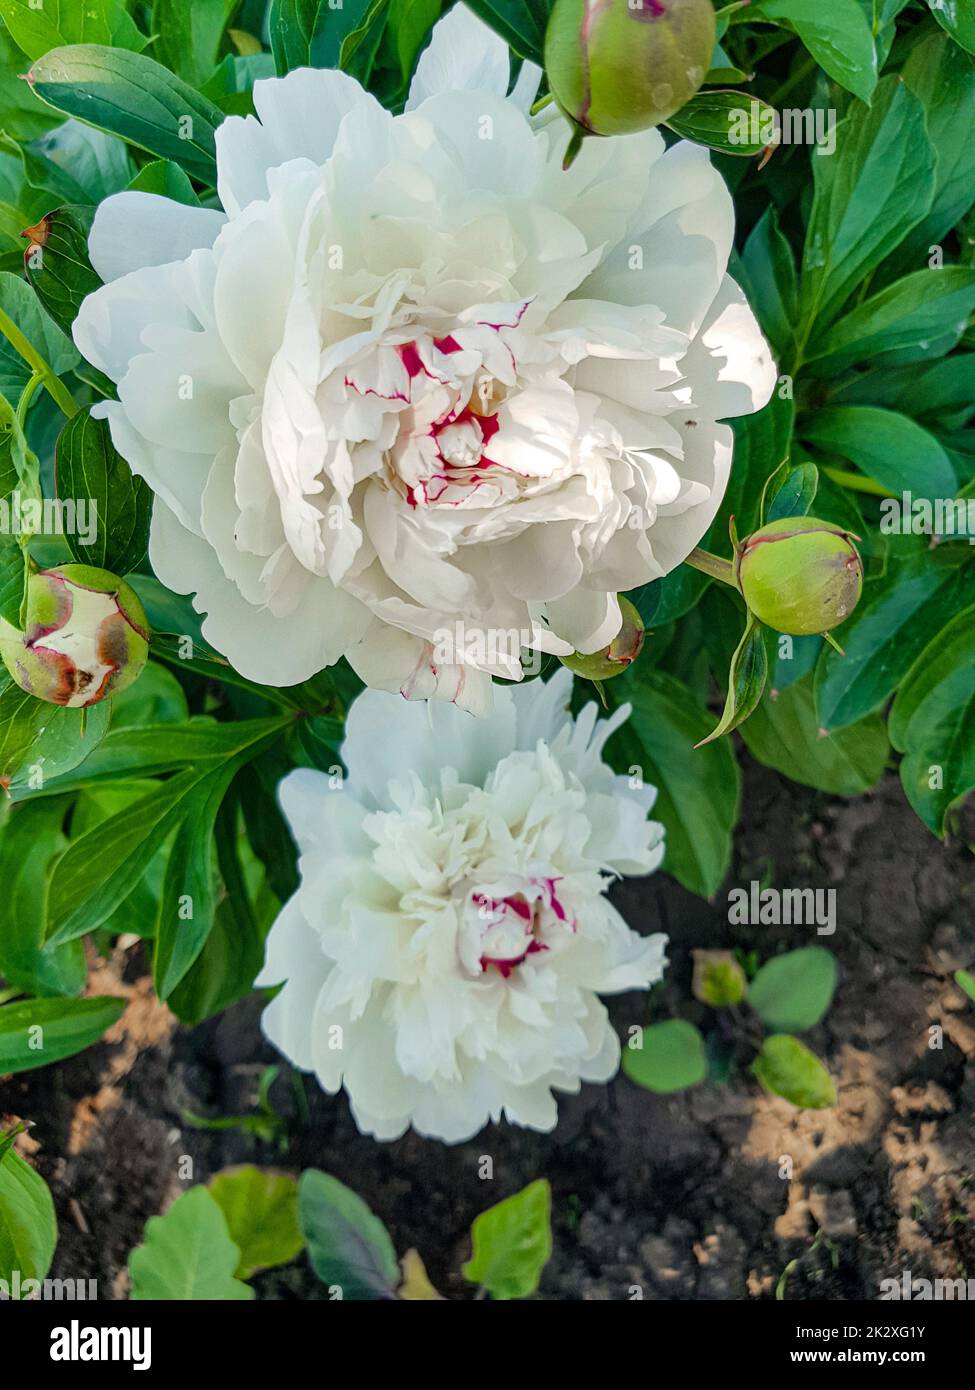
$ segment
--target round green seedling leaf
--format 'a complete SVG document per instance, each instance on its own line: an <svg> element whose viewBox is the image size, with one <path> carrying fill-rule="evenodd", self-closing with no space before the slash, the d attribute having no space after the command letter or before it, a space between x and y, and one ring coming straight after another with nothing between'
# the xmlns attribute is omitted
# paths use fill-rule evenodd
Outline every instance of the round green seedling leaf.
<svg viewBox="0 0 975 1390"><path fill-rule="evenodd" d="M236 1273L238 1278L246 1280L259 1270L290 1263L303 1248L304 1240L298 1222L298 1182L290 1176L246 1165L221 1171L209 1183L209 1192L223 1212L231 1238L240 1250L240 1261Z"/></svg>
<svg viewBox="0 0 975 1390"><path fill-rule="evenodd" d="M651 1025L638 1036L637 1045L624 1048L622 1067L627 1076L641 1086L658 1093L668 1093L683 1090L699 1084L707 1074L707 1062L704 1041L698 1029L686 1020L675 1019Z"/></svg>
<svg viewBox="0 0 975 1390"><path fill-rule="evenodd" d="M550 1257L552 1248L550 1215L551 1195L549 1183L543 1179L532 1183L518 1193L483 1212L475 1220L472 1227L472 1258L462 1267L465 1279L486 1289L494 1299L505 1300L526 1298L537 1289L542 1270Z"/></svg>
<svg viewBox="0 0 975 1390"><path fill-rule="evenodd" d="M769 1029L776 1031L803 1031L816 1025L828 1010L836 986L837 968L835 959L830 952L820 947L806 947L774 958L761 967L749 986L747 999Z"/></svg>
<svg viewBox="0 0 975 1390"><path fill-rule="evenodd" d="M766 1089L782 1097L801 1109L821 1109L833 1106L837 1098L834 1082L822 1062L797 1039L787 1034L777 1034L765 1039L760 1053L750 1069Z"/></svg>

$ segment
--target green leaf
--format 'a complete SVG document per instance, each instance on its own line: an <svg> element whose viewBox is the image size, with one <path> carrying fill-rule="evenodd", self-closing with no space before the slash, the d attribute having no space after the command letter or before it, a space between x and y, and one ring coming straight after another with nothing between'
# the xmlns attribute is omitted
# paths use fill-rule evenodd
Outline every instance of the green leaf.
<svg viewBox="0 0 975 1390"><path fill-rule="evenodd" d="M958 986L969 998L975 1004L975 976L962 969L955 971L953 978Z"/></svg>
<svg viewBox="0 0 975 1390"><path fill-rule="evenodd" d="M43 1178L20 1157L11 1146L3 1146L0 1150L0 1277L11 1292L18 1272L22 1288L25 1280L42 1280L48 1275L57 1242L57 1224L52 1196Z"/></svg>
<svg viewBox="0 0 975 1390"><path fill-rule="evenodd" d="M780 355L790 354L794 344L795 326L798 320L798 279L792 247L779 227L775 206L770 205L756 224L745 245L742 255L749 291L748 298L773 346Z"/></svg>
<svg viewBox="0 0 975 1390"><path fill-rule="evenodd" d="M969 52L975 54L975 14L965 0L927 0L928 5L938 23L958 44Z"/></svg>
<svg viewBox="0 0 975 1390"><path fill-rule="evenodd" d="M816 498L819 482L819 473L815 463L805 462L787 470L770 497L765 519L768 523L783 518L808 515Z"/></svg>
<svg viewBox="0 0 975 1390"><path fill-rule="evenodd" d="M878 783L885 769L890 750L883 718L875 715L831 733L822 733L816 718L811 679L808 675L779 690L777 697L766 695L741 731L745 743L753 758L793 781L833 795L850 797L860 795Z"/></svg>
<svg viewBox="0 0 975 1390"><path fill-rule="evenodd" d="M58 777L80 765L98 746L107 733L110 715L110 704L107 700L84 711L45 703L29 695L8 679L5 671L0 670L0 780L13 800L58 790L47 785Z"/></svg>
<svg viewBox="0 0 975 1390"><path fill-rule="evenodd" d="M707 737L698 742L699 749L735 729L752 713L761 698L767 680L768 668L765 633L761 623L749 613L744 633L732 658L728 679L728 688L724 710L718 724Z"/></svg>
<svg viewBox="0 0 975 1390"><path fill-rule="evenodd" d="M337 67L342 41L363 20L372 0L349 0L340 8L333 8L327 0L272 0L268 16L268 31L278 74L283 75L299 66Z"/></svg>
<svg viewBox="0 0 975 1390"><path fill-rule="evenodd" d="M707 1061L703 1037L694 1025L682 1019L673 1019L647 1026L640 1036L640 1047L629 1046L623 1049L622 1071L634 1082L656 1093L666 1094L690 1088L703 1081L707 1073Z"/></svg>
<svg viewBox="0 0 975 1390"><path fill-rule="evenodd" d="M936 155L927 136L923 105L896 76L889 76L878 85L873 106L866 114L855 108L837 127L837 149L835 155L812 158L814 194L804 250L801 286L802 339L825 329L837 316L850 296L882 258L886 256L930 210L934 189Z"/></svg>
<svg viewBox="0 0 975 1390"><path fill-rule="evenodd" d="M784 1098L797 1107L805 1109L823 1109L835 1105L837 1098L834 1082L822 1062L797 1039L787 1034L780 1034L765 1038L762 1048L751 1069L760 1082L770 1091Z"/></svg>
<svg viewBox="0 0 975 1390"><path fill-rule="evenodd" d="M769 960L761 967L749 985L747 999L767 1027L775 1031L804 1031L813 1027L822 1019L830 1005L836 985L837 968L834 956L822 947L811 946L788 952Z"/></svg>
<svg viewBox="0 0 975 1390"><path fill-rule="evenodd" d="M111 735L91 777L81 776L76 783L82 785L114 771L142 775L172 766L186 747L196 745L204 760L186 767L153 791L73 841L53 872L48 905L48 941L72 940L103 923L135 888L153 854L172 833L180 832L179 844L169 859L185 856L167 877L159 924L165 939L157 945L156 975L171 989L201 949L212 917L212 882L208 879L210 843L190 844L185 826L206 827L220 795L240 766L277 740L286 721L270 719L239 722L211 731L190 726L164 725L157 730L123 730L115 739ZM192 918L181 920L178 888L183 885L191 896ZM176 942L177 931L185 933L185 942Z"/></svg>
<svg viewBox="0 0 975 1390"><path fill-rule="evenodd" d="M971 207L975 182L975 142L971 137L975 116L975 64L946 34L933 31L911 48L901 74L903 82L922 101L926 113L928 134L937 155L936 180L933 202L929 214L907 237L881 269L886 278L927 265L931 247L941 244L946 236Z"/></svg>
<svg viewBox="0 0 975 1390"><path fill-rule="evenodd" d="M962 570L950 546L933 551L912 549L906 557L893 560L885 576L867 582L860 603L842 628L845 656L825 647L815 673L816 706L820 725L831 730L856 722L880 707L890 696L926 645L966 602L964 595L972 591L972 567Z"/></svg>
<svg viewBox="0 0 975 1390"><path fill-rule="evenodd" d="M119 0L31 0L0 0L0 13L11 35L29 59L37 58L53 48L69 44L94 43L136 50L143 48L147 42Z"/></svg>
<svg viewBox="0 0 975 1390"><path fill-rule="evenodd" d="M807 369L814 375L837 375L851 365L872 360L879 353L918 348L925 351L932 341L945 337L960 339L975 304L975 270L957 266L920 270L891 285L856 307L832 326L822 337L813 341L808 351ZM925 398L918 396L921 406Z"/></svg>
<svg viewBox="0 0 975 1390"><path fill-rule="evenodd" d="M400 1279L394 1246L386 1228L360 1197L333 1177L319 1170L307 1169L299 1180L299 1222L317 1278L331 1288L340 1288L342 1298L354 1300L393 1299Z"/></svg>
<svg viewBox="0 0 975 1390"><path fill-rule="evenodd" d="M608 744L610 758L617 771L639 777L660 790L652 813L666 828L665 868L692 892L707 898L720 887L730 863L733 831L740 807L740 775L730 743L718 741L696 750L694 746L710 731L710 717L681 683L665 673L643 668L638 665L607 687L607 694L614 703L632 702L634 713Z"/></svg>
<svg viewBox="0 0 975 1390"><path fill-rule="evenodd" d="M88 544L76 531L65 536L73 558L79 563L95 566L123 576L139 565L147 553L153 494L145 481L133 475L128 465L114 447L107 419L94 419L87 408L80 411L66 423L57 441L56 454L56 480L58 496L64 499L85 499L96 509L97 523L94 541Z"/></svg>
<svg viewBox="0 0 975 1390"><path fill-rule="evenodd" d="M132 164L126 147L112 136L72 118L18 149L28 183L47 194L45 211L60 204L84 205L97 203L106 197L125 188L132 176ZM0 136L0 143L14 151L14 143Z"/></svg>
<svg viewBox="0 0 975 1390"><path fill-rule="evenodd" d="M62 331L69 336L83 300L103 283L91 265L88 254L88 238L94 216L94 208L86 206L65 206L45 216L30 232L30 244L24 258L27 278L43 307Z"/></svg>
<svg viewBox="0 0 975 1390"><path fill-rule="evenodd" d="M178 681L168 669L158 663L150 661L136 682L112 699L111 724L113 732L128 727L139 729L145 726L173 723L185 723L189 718L185 694Z"/></svg>
<svg viewBox="0 0 975 1390"><path fill-rule="evenodd" d="M552 0L468 0L469 7L505 40L517 55L543 66L544 62L544 36Z"/></svg>
<svg viewBox="0 0 975 1390"><path fill-rule="evenodd" d="M232 1240L239 1247L240 1259L236 1272L238 1278L247 1280L260 1270L290 1263L304 1247L304 1240L298 1222L298 1184L293 1177L248 1166L222 1170L209 1183L210 1194L222 1211Z"/></svg>
<svg viewBox="0 0 975 1390"><path fill-rule="evenodd" d="M214 71L225 29L239 6L240 0L194 0L188 5L185 0L154 0L151 27L154 37L153 54L157 61L168 67L194 87L200 87Z"/></svg>
<svg viewBox="0 0 975 1390"><path fill-rule="evenodd" d="M55 49L34 63L27 77L37 95L55 108L119 137L157 156L175 160L189 174L213 185L216 178L214 131L223 118L218 108L157 62L142 55L90 44Z"/></svg>
<svg viewBox="0 0 975 1390"><path fill-rule="evenodd" d="M471 1228L472 1257L461 1269L466 1280L487 1290L493 1299L504 1300L527 1298L537 1290L542 1271L552 1253L551 1218L551 1190L547 1179L534 1181L519 1192L482 1212L475 1219Z"/></svg>
<svg viewBox="0 0 975 1390"><path fill-rule="evenodd" d="M163 196L191 207L200 207L200 202L188 177L179 165L172 160L160 159L145 164L130 182L128 188L133 191L139 191Z"/></svg>
<svg viewBox="0 0 975 1390"><path fill-rule="evenodd" d="M97 1041L120 1017L125 1007L124 999L106 996L78 999L56 998L32 999L0 1007L0 1074L21 1072L52 1064L74 1055Z"/></svg>
<svg viewBox="0 0 975 1390"><path fill-rule="evenodd" d="M131 1252L128 1264L131 1280L130 1300L137 1301L243 1301L255 1298L253 1290L233 1276L240 1263L240 1250L230 1237L222 1210L206 1187L197 1186L180 1196L164 1215L150 1218L146 1225L143 1244Z"/></svg>
<svg viewBox="0 0 975 1390"><path fill-rule="evenodd" d="M822 0L761 0L734 18L750 22L766 20L782 25L796 33L810 54L828 75L863 101L869 104L877 83L878 67L872 33L858 0L831 0L825 5Z"/></svg>
<svg viewBox="0 0 975 1390"><path fill-rule="evenodd" d="M909 801L925 824L936 834L944 835L949 812L975 788L975 606L969 606L955 615L929 642L898 686L888 725L893 745L905 755L900 766L900 776Z"/></svg>
<svg viewBox="0 0 975 1390"><path fill-rule="evenodd" d="M730 155L751 157L758 155L775 143L776 115L774 108L754 97L747 96L736 90L710 90L699 92L664 123L683 138Z"/></svg>
<svg viewBox="0 0 975 1390"><path fill-rule="evenodd" d="M0 831L0 874L5 900L5 920L0 935L0 973L12 985L27 993L43 996L76 995L83 989L87 972L83 946L79 941L56 949L44 944L46 894L51 863L68 844L61 829L65 814L64 799L38 801L19 808L10 815Z"/></svg>
<svg viewBox="0 0 975 1390"><path fill-rule="evenodd" d="M20 276L7 271L0 271L0 307L48 362L55 374L59 376L73 367L79 360L79 354L72 343L42 310L30 286ZM32 377L32 369L6 337L0 336L0 393L10 401L16 401Z"/></svg>
<svg viewBox="0 0 975 1390"><path fill-rule="evenodd" d="M908 490L921 498L952 498L957 491L958 481L948 455L935 437L904 414L867 406L826 407L803 419L798 430L802 437L819 448L853 462L864 473L895 495Z"/></svg>

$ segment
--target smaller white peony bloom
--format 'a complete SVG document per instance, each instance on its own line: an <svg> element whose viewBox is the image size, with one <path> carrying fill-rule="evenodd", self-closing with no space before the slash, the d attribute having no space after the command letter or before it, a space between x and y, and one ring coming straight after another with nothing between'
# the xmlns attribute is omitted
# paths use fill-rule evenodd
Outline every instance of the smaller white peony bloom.
<svg viewBox="0 0 975 1390"><path fill-rule="evenodd" d="M411 703L375 689L362 692L349 711L343 757L349 776L339 789L325 774L298 769L283 781L280 798L300 848L300 886L271 929L260 987L286 983L262 1016L265 1034L296 1066L312 1072L330 1094L345 1086L359 1129L388 1141L412 1126L419 1134L459 1143L500 1118L541 1131L554 1129L558 1111L553 1091L577 1092L582 1081L605 1082L618 1069L621 1047L598 995L651 986L664 973L666 936L642 937L630 929L604 894L613 875L651 873L663 858L663 828L646 817L657 795L653 787L634 788L601 760L606 739L629 715L625 707L598 725L595 704L573 719L567 710L572 678L563 670L547 683L499 689L493 713L476 722L447 702Z"/></svg>

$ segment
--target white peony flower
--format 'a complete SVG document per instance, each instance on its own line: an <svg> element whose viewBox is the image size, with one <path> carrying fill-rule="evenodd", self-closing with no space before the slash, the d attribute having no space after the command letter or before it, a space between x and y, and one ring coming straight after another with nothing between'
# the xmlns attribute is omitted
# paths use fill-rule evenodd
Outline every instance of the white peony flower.
<svg viewBox="0 0 975 1390"><path fill-rule="evenodd" d="M150 556L159 579L207 613L203 634L246 676L270 684L294 684L346 655L366 683L413 697L441 694L479 712L491 706L491 675L521 678L521 649L594 652L607 645L621 626L617 594L664 575L683 560L712 522L726 485L732 456L732 431L717 421L761 408L775 380L768 349L740 290L725 273L732 242L733 204L705 149L682 142L667 150L658 132L587 142L569 173L561 167L570 130L562 117L529 118L539 71L526 64L510 97L507 46L460 4L440 22L419 64L405 113L394 117L344 73L305 69L254 84L255 117L228 117L216 133L220 212L134 191L113 195L99 206L90 238L91 261L106 284L82 304L74 339L88 360L118 384L118 401L100 404L118 450L156 492Z"/></svg>
<svg viewBox="0 0 975 1390"><path fill-rule="evenodd" d="M625 707L597 726L595 704L573 720L566 711L572 678L563 669L550 682L498 689L494 712L477 722L441 701L409 706L386 692L364 691L350 707L343 757L350 777L340 790L322 773L297 769L282 782L281 800L299 845L301 884L271 929L260 986L287 982L262 1016L266 1035L296 1066L312 1072L331 1094L345 1086L359 1129L388 1141L412 1126L420 1133L455 1143L473 1136L492 1118L549 1131L558 1119L553 1090L577 1092L581 1081L607 1081L619 1067L620 1045L598 994L647 987L663 975L665 936L637 936L604 896L610 875L650 873L663 859L662 826L647 820L656 789L635 790L601 761L603 744L629 713Z"/></svg>

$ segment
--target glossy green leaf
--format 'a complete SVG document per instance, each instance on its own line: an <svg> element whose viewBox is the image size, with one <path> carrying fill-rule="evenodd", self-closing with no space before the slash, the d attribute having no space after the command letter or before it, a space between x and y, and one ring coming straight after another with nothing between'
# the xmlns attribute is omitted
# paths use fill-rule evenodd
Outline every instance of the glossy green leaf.
<svg viewBox="0 0 975 1390"><path fill-rule="evenodd" d="M305 1243L298 1222L298 1183L293 1177L249 1166L221 1170L208 1184L209 1192L223 1213L231 1238L240 1251L240 1261L236 1273L238 1278L246 1280L258 1271L288 1263L295 1258Z"/></svg>
<svg viewBox="0 0 975 1390"><path fill-rule="evenodd" d="M187 173L212 184L216 177L214 131L223 118L219 109L160 64L143 55L90 43L52 50L34 63L28 76L34 91L48 104L91 125L115 135L159 157L176 160Z"/></svg>
<svg viewBox="0 0 975 1390"><path fill-rule="evenodd" d="M400 1275L394 1247L386 1228L360 1197L336 1179L318 1169L307 1169L299 1180L299 1220L311 1263L319 1279L330 1288L340 1289L342 1298L350 1300L378 1300L394 1298Z"/></svg>
<svg viewBox="0 0 975 1390"><path fill-rule="evenodd" d="M806 235L801 282L802 339L825 330L863 280L930 210L934 191L936 155L927 136L923 105L896 76L889 76L878 85L873 104L868 113L856 108L837 126L837 150L833 156L812 157L814 196Z"/></svg>
<svg viewBox="0 0 975 1390"><path fill-rule="evenodd" d="M151 161L144 165L128 185L129 190L145 192L165 197L192 207L201 206L188 176L174 160L160 159Z"/></svg>
<svg viewBox="0 0 975 1390"><path fill-rule="evenodd" d="M972 594L973 566L963 569L949 546L934 551L911 549L905 558L895 558L884 577L868 581L859 605L840 630L845 656L825 647L817 666L815 678L816 705L820 726L833 730L854 723L879 708L888 699L926 645L966 603L964 594Z"/></svg>
<svg viewBox="0 0 975 1390"><path fill-rule="evenodd" d="M830 952L817 945L788 952L768 960L759 970L748 987L747 1001L772 1031L803 1031L814 1027L824 1016L832 1000L837 978L836 960Z"/></svg>
<svg viewBox="0 0 975 1390"><path fill-rule="evenodd" d="M682 1019L673 1019L647 1026L639 1037L639 1046L630 1045L623 1049L622 1069L631 1080L651 1091L666 1094L690 1088L703 1081L707 1073L707 1060L703 1037L694 1025Z"/></svg>
<svg viewBox="0 0 975 1390"><path fill-rule="evenodd" d="M0 0L0 14L13 38L29 59L37 58L54 48L69 44L100 44L140 51L148 40L138 29L121 0L40 0Z"/></svg>
<svg viewBox="0 0 975 1390"><path fill-rule="evenodd" d="M975 270L959 266L920 270L889 286L853 309L810 345L808 368L816 375L836 375L853 364L870 361L879 353L917 348L924 350L933 342L947 335L957 341L963 333L969 316L975 308ZM917 395L917 404L924 406L924 396Z"/></svg>
<svg viewBox="0 0 975 1390"><path fill-rule="evenodd" d="M91 544L76 532L65 535L72 557L79 563L93 565L124 577L140 564L147 552L152 505L152 493L145 481L133 475L128 465L114 447L107 420L93 418L89 408L80 411L66 423L57 441L56 458L56 484L59 497L70 499L85 499L95 507L97 518L96 534Z"/></svg>
<svg viewBox="0 0 975 1390"><path fill-rule="evenodd" d="M949 813L975 786L975 606L968 606L953 617L922 651L898 687L889 722L891 741L904 756L899 773L910 803L927 826L938 835L944 834Z"/></svg>
<svg viewBox="0 0 975 1390"><path fill-rule="evenodd" d="M954 41L970 53L975 54L975 14L967 0L926 0L936 20Z"/></svg>
<svg viewBox="0 0 975 1390"><path fill-rule="evenodd" d="M952 498L957 491L958 481L948 455L936 437L905 415L868 406L827 407L811 415L800 424L801 436L819 448L854 463L865 474L896 495L906 491L927 498Z"/></svg>
<svg viewBox="0 0 975 1390"><path fill-rule="evenodd" d="M883 775L890 752L884 721L877 714L830 733L821 730L816 717L811 678L806 674L780 690L777 697L767 694L740 732L752 757L795 782L838 796L857 796L875 786ZM797 644L807 639L793 639Z"/></svg>
<svg viewBox="0 0 975 1390"><path fill-rule="evenodd" d="M775 488L770 491L765 520L770 522L784 518L808 515L816 498L819 482L819 473L815 464L805 462L786 470Z"/></svg>
<svg viewBox="0 0 975 1390"><path fill-rule="evenodd" d="M178 1198L164 1215L151 1217L145 1226L144 1243L131 1252L128 1264L131 1280L130 1300L135 1301L244 1301L255 1298L254 1291L234 1276L242 1254L229 1235L226 1221L220 1206L205 1187L199 1186L191 1189Z"/></svg>
<svg viewBox="0 0 975 1390"><path fill-rule="evenodd" d="M759 0L744 13L740 12L734 17L751 23L765 19L777 23L794 31L816 62L837 82L865 102L869 103L877 83L878 68L872 33L858 0L828 0L827 5L820 0Z"/></svg>
<svg viewBox="0 0 975 1390"><path fill-rule="evenodd" d="M97 1041L120 1018L125 1006L125 999L106 996L79 999L59 998L29 999L0 1007L0 1075L30 1070L55 1063L74 1055Z"/></svg>
<svg viewBox="0 0 975 1390"><path fill-rule="evenodd" d="M40 1291L23 1288L26 1280L44 1280L50 1270L57 1242L57 1224L52 1196L42 1177L20 1157L10 1144L0 1146L0 1278L6 1286L9 1296L13 1297L18 1278L22 1298Z"/></svg>
<svg viewBox="0 0 975 1390"><path fill-rule="evenodd" d="M12 812L0 830L0 881L3 885L5 918L0 935L0 973L10 984L29 994L44 996L77 995L84 988L87 971L82 943L76 942L55 949L45 944L45 903L51 864L67 845L62 829L65 813L64 799L35 801Z"/></svg>
<svg viewBox="0 0 975 1390"><path fill-rule="evenodd" d="M798 278L792 248L780 228L775 208L770 204L756 224L745 245L742 258L748 281L749 300L774 348L781 354L791 351L798 317Z"/></svg>
<svg viewBox="0 0 975 1390"><path fill-rule="evenodd" d="M0 271L0 307L13 321L28 340L47 361L56 375L60 375L73 367L79 360L79 355L73 344L42 310L32 289L20 276L7 271ZM6 337L0 334L0 393L15 404L32 376L32 369Z"/></svg>
<svg viewBox="0 0 975 1390"><path fill-rule="evenodd" d="M283 75L299 66L337 67L342 40L362 21L372 0L349 0L340 8L333 8L328 0L272 0L268 16L268 31L278 74Z"/></svg>
<svg viewBox="0 0 975 1390"><path fill-rule="evenodd" d="M88 239L94 215L94 208L87 206L64 206L48 214L31 231L30 243L24 257L26 274L32 288L46 311L62 331L69 336L83 300L103 283L91 265L88 253Z"/></svg>
<svg viewBox="0 0 975 1390"><path fill-rule="evenodd" d="M920 224L915 227L880 270L886 278L928 266L932 246L939 246L972 205L975 182L975 142L971 138L975 117L975 62L945 34L934 31L911 48L901 74L903 81L925 107L928 135L937 154L936 180L932 209Z"/></svg>
<svg viewBox="0 0 975 1390"><path fill-rule="evenodd" d="M551 0L469 0L469 7L503 38L518 56L533 61L542 67L545 30L551 6Z"/></svg>
<svg viewBox="0 0 975 1390"><path fill-rule="evenodd" d="M151 25L154 40L152 52L155 60L171 69L192 86L199 88L213 72L226 27L239 6L240 0L172 0L154 0Z"/></svg>
<svg viewBox="0 0 975 1390"><path fill-rule="evenodd" d="M710 731L711 718L681 683L663 672L639 667L639 662L632 671L606 687L609 697L618 703L631 702L634 713L608 744L608 754L615 769L659 788L653 814L666 828L664 868L691 891L707 898L719 889L730 863L733 832L740 806L740 773L729 741L718 741L701 748L694 748Z"/></svg>
<svg viewBox="0 0 975 1390"><path fill-rule="evenodd" d="M822 1062L797 1039L787 1034L776 1034L765 1039L762 1048L751 1069L760 1082L770 1091L802 1109L823 1109L835 1105L837 1098L835 1084Z"/></svg>
<svg viewBox="0 0 975 1390"><path fill-rule="evenodd" d="M473 1257L461 1267L465 1280L487 1290L493 1299L504 1300L527 1298L537 1290L542 1272L552 1253L551 1216L551 1191L548 1181L540 1178L512 1196L480 1213L474 1220L471 1231Z"/></svg>
<svg viewBox="0 0 975 1390"><path fill-rule="evenodd" d="M735 729L751 714L760 700L766 684L768 671L766 644L763 626L750 614L742 638L732 657L727 683L728 687L724 710L716 727L696 747L702 747Z"/></svg>

